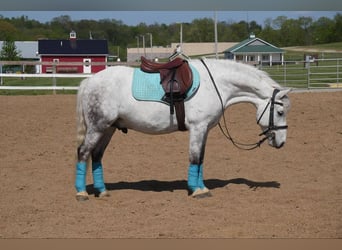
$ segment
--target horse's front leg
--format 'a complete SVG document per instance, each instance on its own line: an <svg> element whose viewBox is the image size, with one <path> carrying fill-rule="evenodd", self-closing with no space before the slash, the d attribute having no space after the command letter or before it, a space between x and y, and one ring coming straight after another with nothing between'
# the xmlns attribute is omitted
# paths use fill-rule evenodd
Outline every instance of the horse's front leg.
<svg viewBox="0 0 342 250"><path fill-rule="evenodd" d="M211 196L209 189L204 185L203 176L203 163L205 151L205 148L208 132L207 126L198 126L190 129L190 140L189 155L190 165L188 169L188 188L192 196L198 198L206 197Z"/></svg>

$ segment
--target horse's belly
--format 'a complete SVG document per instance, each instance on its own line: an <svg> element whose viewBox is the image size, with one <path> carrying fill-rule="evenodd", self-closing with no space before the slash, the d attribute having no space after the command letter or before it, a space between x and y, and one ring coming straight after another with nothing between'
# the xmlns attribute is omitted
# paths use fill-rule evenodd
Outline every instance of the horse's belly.
<svg viewBox="0 0 342 250"><path fill-rule="evenodd" d="M176 115L175 112L172 116L170 113L170 107L162 103L142 102L136 101L130 105L126 105L125 108L120 109L119 119L115 122L115 126L120 128L124 128L131 129L141 132L151 134L161 134L173 132L178 130Z"/></svg>
<svg viewBox="0 0 342 250"><path fill-rule="evenodd" d="M120 116L116 123L118 127L131 129L137 131L150 134L161 134L173 132L178 130L176 115L175 114L171 115L170 111L168 106L163 104L153 104L143 103L130 112L126 112Z"/></svg>

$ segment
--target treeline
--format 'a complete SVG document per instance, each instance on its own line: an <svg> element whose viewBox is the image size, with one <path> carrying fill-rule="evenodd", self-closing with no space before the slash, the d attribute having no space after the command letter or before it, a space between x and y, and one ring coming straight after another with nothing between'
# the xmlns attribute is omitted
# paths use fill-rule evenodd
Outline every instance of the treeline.
<svg viewBox="0 0 342 250"><path fill-rule="evenodd" d="M0 40L29 41L41 39L68 39L70 30L76 30L78 39L87 39L91 37L94 39L107 39L109 43L110 53L116 55L119 51L121 59L126 59L126 47L136 47L138 40L142 47L141 35L145 35L145 43L146 47L150 46L150 39L152 36L153 46L166 46L172 43L180 40L180 24L174 23L169 25L157 23L150 25L144 23L134 26L128 26L119 20L113 19L103 19L98 21L92 20L81 20L73 21L70 16L66 15L53 18L51 21L44 23L31 19L26 16L22 16L17 18L5 18L0 15ZM322 17L314 21L311 17L301 17L297 19L292 19L285 16L280 16L274 19L265 19L263 26L253 21L227 22L225 21L217 23L218 37L218 42L238 42L244 40L253 32L256 36L273 44L279 47L311 45L342 41L342 14L337 13L333 18ZM210 18L204 18L202 19L195 19L190 23L183 23L183 42L214 42L214 20Z"/></svg>

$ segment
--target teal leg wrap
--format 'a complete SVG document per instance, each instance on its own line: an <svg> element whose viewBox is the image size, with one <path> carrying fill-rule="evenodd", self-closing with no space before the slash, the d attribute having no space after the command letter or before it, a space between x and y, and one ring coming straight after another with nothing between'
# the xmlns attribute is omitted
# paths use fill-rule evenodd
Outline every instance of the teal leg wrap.
<svg viewBox="0 0 342 250"><path fill-rule="evenodd" d="M203 165L190 164L188 171L188 188L193 192L197 189L199 188L202 189L205 187L203 180Z"/></svg>
<svg viewBox="0 0 342 250"><path fill-rule="evenodd" d="M76 166L76 174L75 187L78 193L79 192L86 191L86 177L87 167L86 162L78 162Z"/></svg>
<svg viewBox="0 0 342 250"><path fill-rule="evenodd" d="M93 162L92 165L92 172L93 176L94 188L98 190L101 193L107 190L106 189L104 182L103 174L103 170L102 163L100 162Z"/></svg>
<svg viewBox="0 0 342 250"><path fill-rule="evenodd" d="M205 187L203 180L203 166L202 164L199 166L199 170L198 183L199 188L204 189L202 188L206 188Z"/></svg>

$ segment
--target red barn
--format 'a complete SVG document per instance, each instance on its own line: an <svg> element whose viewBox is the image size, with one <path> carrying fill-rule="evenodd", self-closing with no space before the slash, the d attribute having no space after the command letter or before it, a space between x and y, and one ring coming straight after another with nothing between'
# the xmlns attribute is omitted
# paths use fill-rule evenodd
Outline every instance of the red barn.
<svg viewBox="0 0 342 250"><path fill-rule="evenodd" d="M56 69L56 73L96 73L106 68L106 65L108 53L108 47L107 40L99 40L87 39L89 40L76 39L76 33L72 31L69 40L38 40L38 53L39 53L41 62L54 62L57 64ZM53 73L53 66L49 65L42 65L40 73ZM86 63L83 65L77 65L63 64L63 62L67 62ZM105 63L102 65L90 65L93 63Z"/></svg>

